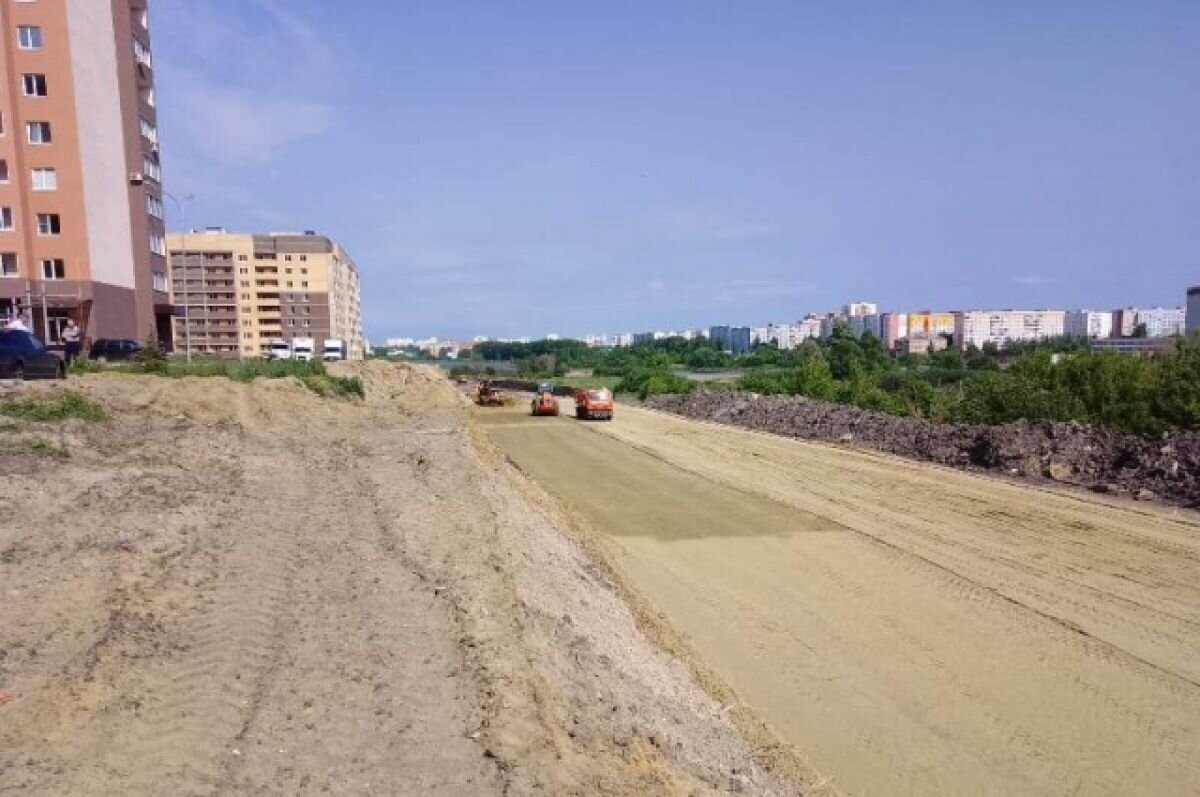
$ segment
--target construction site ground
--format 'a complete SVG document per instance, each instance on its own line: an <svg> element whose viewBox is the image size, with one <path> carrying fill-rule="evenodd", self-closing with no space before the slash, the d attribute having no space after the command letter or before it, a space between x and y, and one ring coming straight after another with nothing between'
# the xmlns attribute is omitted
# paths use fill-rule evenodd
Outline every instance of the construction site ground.
<svg viewBox="0 0 1200 797"><path fill-rule="evenodd" d="M71 379L67 385L107 408L107 422L0 422L0 797L20 795L801 795L1195 795L1200 771L1200 515L1186 510L1038 487L619 406L612 423L529 417L528 404L476 409L435 370L374 363L345 367L366 382L366 402L318 398L294 380L229 381L104 374ZM63 384L21 387L24 398L60 395Z"/></svg>
<svg viewBox="0 0 1200 797"><path fill-rule="evenodd" d="M0 795L99 797L222 795L611 795L800 794L794 782L762 767L766 752L740 735L730 709L695 684L691 667L647 636L619 587L540 492L473 436L465 400L434 370L375 364L346 367L366 381L366 402L318 398L293 379L236 384L227 380L103 374L71 379L66 386L105 406L111 417L103 423L0 422ZM0 389L0 399L60 396L61 383Z"/></svg>
<svg viewBox="0 0 1200 797"><path fill-rule="evenodd" d="M477 410L481 427L516 466L556 497L577 526L589 529L634 596L677 633L703 673L732 690L746 709L844 793L870 795L1196 795L1200 780L1200 517L1193 513L1052 488L1032 487L905 460L620 407L611 424L528 417L528 409Z"/></svg>

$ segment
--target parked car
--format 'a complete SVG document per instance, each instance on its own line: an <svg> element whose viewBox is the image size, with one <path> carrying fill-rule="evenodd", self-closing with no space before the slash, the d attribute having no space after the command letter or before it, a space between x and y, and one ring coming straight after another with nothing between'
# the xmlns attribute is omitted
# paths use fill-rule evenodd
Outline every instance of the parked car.
<svg viewBox="0 0 1200 797"><path fill-rule="evenodd" d="M39 338L24 330L0 330L0 378L23 380L36 378L61 379L66 377L66 364L61 358L49 350Z"/></svg>
<svg viewBox="0 0 1200 797"><path fill-rule="evenodd" d="M93 343L89 355L90 359L98 361L115 361L132 359L136 354L142 350L143 346L134 340L126 339L98 339Z"/></svg>

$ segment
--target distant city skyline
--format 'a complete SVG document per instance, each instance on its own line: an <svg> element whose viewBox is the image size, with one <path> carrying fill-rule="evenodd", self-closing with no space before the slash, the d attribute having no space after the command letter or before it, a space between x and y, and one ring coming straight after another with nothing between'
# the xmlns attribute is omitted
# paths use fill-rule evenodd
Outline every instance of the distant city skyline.
<svg viewBox="0 0 1200 797"><path fill-rule="evenodd" d="M673 2L626 4L355 2L353 7L307 0L160 0L154 4L164 181L184 207L167 206L171 228L211 225L256 232L315 229L342 242L362 269L366 333L375 338L412 329L458 338L482 330L508 336L794 318L808 308L835 308L852 296L886 297L889 306L939 308L1146 305L1178 302L1179 289L1200 278L1200 152L1193 141L1200 114L1193 92L1200 65L1200 3L1171 0L1155 4L1062 2L923 5Z"/></svg>

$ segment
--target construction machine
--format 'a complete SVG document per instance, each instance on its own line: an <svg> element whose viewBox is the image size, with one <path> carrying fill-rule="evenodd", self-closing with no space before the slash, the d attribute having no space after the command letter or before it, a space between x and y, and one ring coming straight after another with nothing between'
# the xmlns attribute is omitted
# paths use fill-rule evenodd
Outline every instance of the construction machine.
<svg viewBox="0 0 1200 797"><path fill-rule="evenodd" d="M534 416L558 416L560 411L559 404L553 393L551 386L547 385L541 385L531 402L531 414Z"/></svg>
<svg viewBox="0 0 1200 797"><path fill-rule="evenodd" d="M480 406L505 406L506 400L501 390L495 387L490 380L482 380L477 384L475 398L475 403Z"/></svg>
<svg viewBox="0 0 1200 797"><path fill-rule="evenodd" d="M576 418L583 420L597 419L608 420L613 419L614 401L612 392L604 388L594 388L592 389L579 389L575 393Z"/></svg>

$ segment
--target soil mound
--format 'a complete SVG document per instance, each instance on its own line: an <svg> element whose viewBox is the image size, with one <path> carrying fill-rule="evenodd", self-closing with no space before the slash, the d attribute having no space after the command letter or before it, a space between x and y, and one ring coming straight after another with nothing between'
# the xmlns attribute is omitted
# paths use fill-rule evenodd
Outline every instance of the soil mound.
<svg viewBox="0 0 1200 797"><path fill-rule="evenodd" d="M1027 421L995 426L938 423L916 418L905 418L802 397L760 396L755 394L695 392L691 394L650 397L645 405L688 418L718 422L800 439L846 443L906 457L962 468L993 471L1031 479L1049 479L1107 493L1126 494L1142 500L1160 500L1200 508L1200 432L1175 432L1154 436L1124 434L1073 423Z"/></svg>

